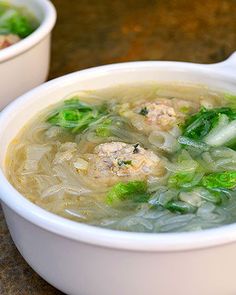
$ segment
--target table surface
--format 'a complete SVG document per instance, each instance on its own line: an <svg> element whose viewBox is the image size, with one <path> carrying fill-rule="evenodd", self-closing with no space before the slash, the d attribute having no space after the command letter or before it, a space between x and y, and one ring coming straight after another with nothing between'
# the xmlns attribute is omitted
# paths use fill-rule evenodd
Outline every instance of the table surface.
<svg viewBox="0 0 236 295"><path fill-rule="evenodd" d="M51 79L73 71L109 63L137 60L168 60L187 61L205 63L212 63L220 61L229 56L236 48L236 0L198 0L193 1L183 0L98 0L53 0L58 12L58 20L53 34L51 71L49 77ZM53 288L42 279L28 266L14 246L6 226L3 215L0 209L0 295L7 295L41 295L62 294L61 292Z"/></svg>

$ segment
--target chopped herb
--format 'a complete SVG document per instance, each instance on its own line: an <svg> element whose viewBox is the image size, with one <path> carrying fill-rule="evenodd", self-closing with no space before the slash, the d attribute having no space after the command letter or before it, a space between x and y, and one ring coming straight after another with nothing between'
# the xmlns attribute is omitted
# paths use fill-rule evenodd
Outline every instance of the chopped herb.
<svg viewBox="0 0 236 295"><path fill-rule="evenodd" d="M146 116L148 113L149 112L146 106L142 108L139 113L140 114L144 116Z"/></svg>
<svg viewBox="0 0 236 295"><path fill-rule="evenodd" d="M139 148L138 150L139 144L140 143L135 144L134 147L133 154L135 154L139 153Z"/></svg>
<svg viewBox="0 0 236 295"><path fill-rule="evenodd" d="M118 166L128 165L132 165L132 161L130 160L120 160L119 158L118 162Z"/></svg>

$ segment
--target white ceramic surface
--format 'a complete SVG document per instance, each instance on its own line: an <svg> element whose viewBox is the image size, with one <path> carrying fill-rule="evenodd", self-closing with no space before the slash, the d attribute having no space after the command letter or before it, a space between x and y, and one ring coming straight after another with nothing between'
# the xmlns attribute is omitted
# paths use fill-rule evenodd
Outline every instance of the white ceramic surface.
<svg viewBox="0 0 236 295"><path fill-rule="evenodd" d="M229 225L214 229L188 233L154 234L131 233L108 230L74 222L52 214L34 205L17 192L10 184L4 176L4 161L8 144L16 135L24 124L37 113L48 105L61 99L73 92L80 90L102 88L125 83L151 81L165 82L182 81L207 85L212 88L236 93L236 53L224 62L211 65L171 62L138 62L110 65L77 72L49 82L27 93L10 104L0 115L0 195L5 216L12 237L19 251L34 270L50 283L67 294L74 295L211 295L236 295L235 275L236 253L236 224Z"/></svg>
<svg viewBox="0 0 236 295"><path fill-rule="evenodd" d="M0 110L18 96L46 81L48 73L50 60L50 35L56 20L56 13L54 8L50 1L46 0L9 0L5 1L15 5L27 7L29 11L33 13L40 23L40 26L29 36L14 45L0 51Z"/></svg>

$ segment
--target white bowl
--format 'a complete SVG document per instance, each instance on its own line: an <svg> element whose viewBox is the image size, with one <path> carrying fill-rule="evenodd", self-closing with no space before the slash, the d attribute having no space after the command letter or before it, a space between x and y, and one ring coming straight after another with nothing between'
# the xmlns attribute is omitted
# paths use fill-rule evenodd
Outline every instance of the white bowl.
<svg viewBox="0 0 236 295"><path fill-rule="evenodd" d="M25 7L36 16L36 17L40 23L39 27L29 36L17 43L7 48L0 50L0 110L18 96L38 85L46 81L48 73L50 60L50 36L56 20L56 12L54 7L49 0L11 0L7 1L11 4Z"/></svg>
<svg viewBox="0 0 236 295"><path fill-rule="evenodd" d="M48 282L67 294L96 295L170 295L174 294L189 295L221 295L236 294L235 273L236 249L236 224L228 225L213 229L186 233L171 233L161 234L131 233L104 229L74 222L55 215L40 208L29 201L13 188L4 175L4 161L8 145L25 123L41 110L71 93L80 90L102 88L124 83L151 81L165 82L182 81L207 85L212 88L236 93L236 53L226 61L218 64L208 65L172 62L135 62L111 65L94 68L77 72L49 82L27 93L10 104L0 115L0 195L5 216L12 237L19 251L32 268Z"/></svg>

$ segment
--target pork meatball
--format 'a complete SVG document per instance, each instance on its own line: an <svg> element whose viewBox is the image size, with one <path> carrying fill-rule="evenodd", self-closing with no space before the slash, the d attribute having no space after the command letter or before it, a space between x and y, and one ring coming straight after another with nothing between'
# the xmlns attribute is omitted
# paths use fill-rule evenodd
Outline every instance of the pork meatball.
<svg viewBox="0 0 236 295"><path fill-rule="evenodd" d="M177 124L182 122L185 118L187 114L191 113L197 110L199 108L193 102L184 100L177 99L173 98L174 99L159 99L155 101L143 103L136 107L134 111L138 114L145 117L145 122L150 125L157 127L161 130L169 130Z"/></svg>
<svg viewBox="0 0 236 295"><path fill-rule="evenodd" d="M189 100L183 100L175 98L167 99L169 98L158 98L151 101L141 101L133 103L125 103L121 105L118 111L120 115L128 118L131 122L134 127L143 132L147 134L153 131L159 130L164 131L168 131L180 123L184 122L186 115L192 114L199 110L200 104Z"/></svg>
<svg viewBox="0 0 236 295"><path fill-rule="evenodd" d="M129 144L121 142L111 142L98 145L94 150L94 154L90 155L89 163L88 168L88 175L95 178L104 180L108 183L112 183L119 180L119 178L134 179L145 179L149 175L159 175L163 173L163 169L160 158L153 152L149 150L144 149L138 144Z"/></svg>

